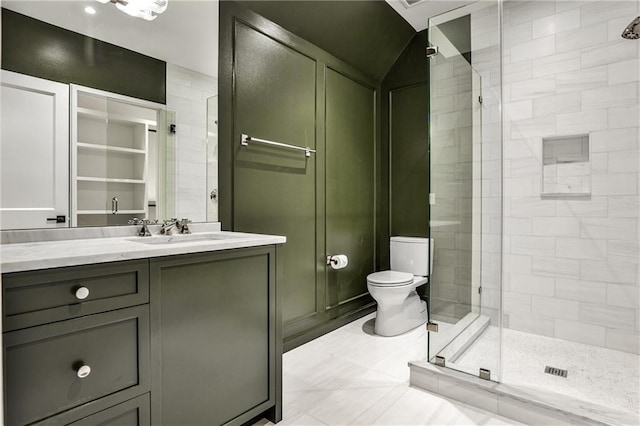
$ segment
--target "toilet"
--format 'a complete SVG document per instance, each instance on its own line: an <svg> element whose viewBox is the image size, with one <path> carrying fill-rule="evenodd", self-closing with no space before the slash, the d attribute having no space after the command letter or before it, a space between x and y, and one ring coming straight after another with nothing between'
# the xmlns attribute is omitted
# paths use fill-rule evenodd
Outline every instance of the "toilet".
<svg viewBox="0 0 640 426"><path fill-rule="evenodd" d="M395 336L406 332L427 322L428 315L426 303L420 299L416 291L416 287L428 283L428 278L433 267L433 244L433 239L409 237L390 237L391 270L376 272L368 275L367 280L368 291L377 303L377 311L374 330L375 334L383 336Z"/></svg>

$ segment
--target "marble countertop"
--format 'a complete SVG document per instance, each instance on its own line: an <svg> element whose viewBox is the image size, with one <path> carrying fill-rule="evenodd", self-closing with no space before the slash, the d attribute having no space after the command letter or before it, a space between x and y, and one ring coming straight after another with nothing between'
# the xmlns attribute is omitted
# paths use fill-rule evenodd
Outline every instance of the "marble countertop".
<svg viewBox="0 0 640 426"><path fill-rule="evenodd" d="M183 235L140 237L133 235L110 237L37 241L9 243L0 245L0 270L5 273L108 262L203 252L252 247L286 243L286 237L269 235L219 231L206 231Z"/></svg>

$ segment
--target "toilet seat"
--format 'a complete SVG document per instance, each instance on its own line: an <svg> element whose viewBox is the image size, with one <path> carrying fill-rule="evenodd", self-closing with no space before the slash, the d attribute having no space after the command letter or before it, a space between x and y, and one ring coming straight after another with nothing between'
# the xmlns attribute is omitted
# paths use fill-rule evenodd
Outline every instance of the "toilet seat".
<svg viewBox="0 0 640 426"><path fill-rule="evenodd" d="M414 278L412 274L404 272L394 271L382 271L370 274L367 278L368 283L373 286L380 287L395 287L404 286L413 282Z"/></svg>

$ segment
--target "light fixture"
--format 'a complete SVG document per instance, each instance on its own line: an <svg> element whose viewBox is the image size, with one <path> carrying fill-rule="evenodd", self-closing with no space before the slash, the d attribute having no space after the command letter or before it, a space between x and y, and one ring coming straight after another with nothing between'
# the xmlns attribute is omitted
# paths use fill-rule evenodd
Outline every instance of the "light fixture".
<svg viewBox="0 0 640 426"><path fill-rule="evenodd" d="M102 3L114 3L118 9L128 14L129 15L149 21L153 20L167 9L168 0L96 0Z"/></svg>
<svg viewBox="0 0 640 426"><path fill-rule="evenodd" d="M90 15L95 15L96 13L96 9L91 6L88 6L84 8L85 13L89 14Z"/></svg>

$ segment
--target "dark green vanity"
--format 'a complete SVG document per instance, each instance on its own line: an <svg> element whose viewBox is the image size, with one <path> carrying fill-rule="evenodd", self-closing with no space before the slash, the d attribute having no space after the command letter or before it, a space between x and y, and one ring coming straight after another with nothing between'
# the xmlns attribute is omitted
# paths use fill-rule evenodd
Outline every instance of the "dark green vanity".
<svg viewBox="0 0 640 426"><path fill-rule="evenodd" d="M51 425L203 425L242 424L258 416L265 416L275 423L281 419L281 360L282 352L281 319L277 293L277 243L243 248L223 249L131 260L7 273L2 275L3 297L3 346L6 425L46 424Z"/></svg>

